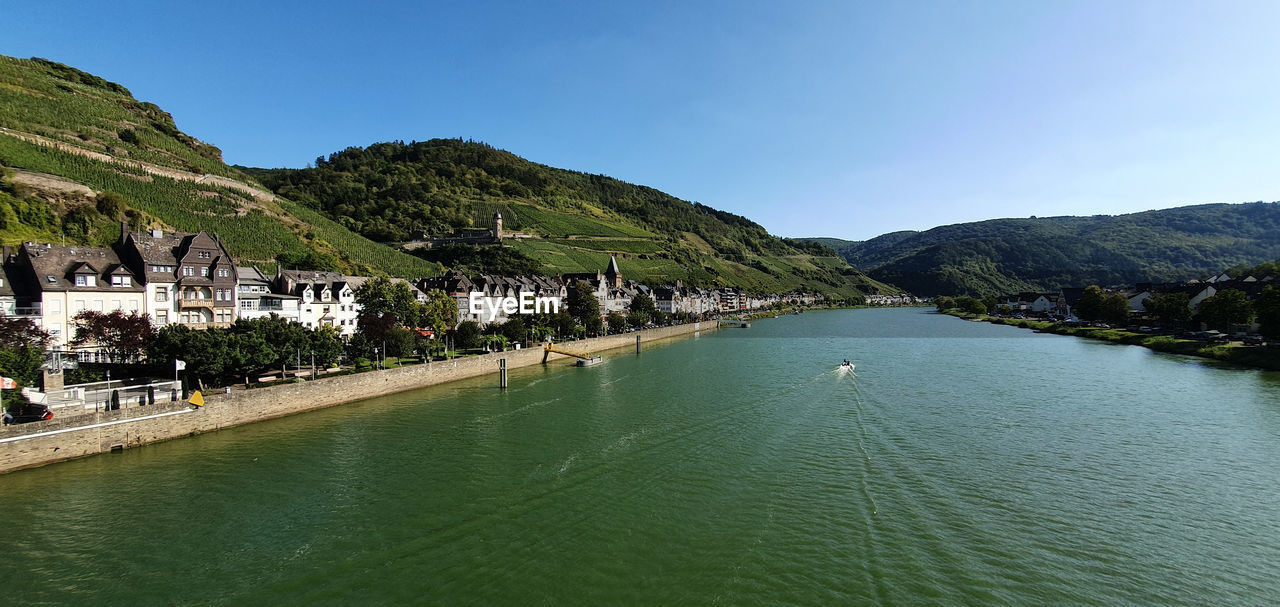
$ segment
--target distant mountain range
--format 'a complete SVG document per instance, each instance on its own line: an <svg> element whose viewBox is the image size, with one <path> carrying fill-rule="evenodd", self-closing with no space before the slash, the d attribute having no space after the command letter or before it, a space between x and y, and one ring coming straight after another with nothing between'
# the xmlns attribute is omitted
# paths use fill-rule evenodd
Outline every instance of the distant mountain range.
<svg viewBox="0 0 1280 607"><path fill-rule="evenodd" d="M1055 289L1060 287L1188 280L1232 268L1250 266L1280 258L1280 203L1257 202L1240 204L1207 204L1113 216L1000 219L943 226L920 232L912 231L893 232L861 242L822 237L802 239L832 247L853 265L874 278L923 296L968 294L976 296L1006 294L1024 290Z"/></svg>

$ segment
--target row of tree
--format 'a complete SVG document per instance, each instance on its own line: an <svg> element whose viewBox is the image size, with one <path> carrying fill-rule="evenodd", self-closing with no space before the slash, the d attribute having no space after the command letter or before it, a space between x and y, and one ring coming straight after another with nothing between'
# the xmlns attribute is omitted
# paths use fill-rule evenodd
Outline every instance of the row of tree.
<svg viewBox="0 0 1280 607"><path fill-rule="evenodd" d="M565 307L557 313L512 317L504 323L482 327L476 321L457 322L457 305L454 299L441 291L430 292L425 302L419 302L407 283L377 277L356 290L356 301L361 305L356 334L345 341L334 326L311 328L278 316L238 320L229 327L198 330L177 323L155 329L148 314L84 310L75 316L73 346L94 346L115 363L135 364L142 373L166 375L179 359L185 363L184 376L201 386L253 381L254 376L279 371L283 377L290 367L326 367L345 359L360 367L385 357L448 355L445 348L501 350L513 343L531 343L555 337L561 339L602 334L605 329L598 302L587 282L573 285ZM29 319L0 316L0 374L26 386L38 384L50 336ZM650 296L642 294L634 298L627 313L612 312L606 323L610 333L667 321ZM5 393L5 402L17 402L16 396Z"/></svg>
<svg viewBox="0 0 1280 607"><path fill-rule="evenodd" d="M1142 301L1145 311L1158 322L1167 326L1197 320L1211 328L1226 331L1236 326L1249 324L1257 320L1262 334L1269 338L1280 338L1280 287L1272 285L1266 287L1257 299L1249 300L1245 292L1235 289L1226 289L1202 301L1195 311L1191 308L1189 295L1184 292L1158 293ZM1074 314L1082 320L1103 322L1120 325L1128 323L1131 310L1128 296L1118 293L1107 293L1096 284L1085 289L1074 307ZM967 296L935 298L938 310L957 309L968 313L981 314L999 310L996 298L989 296L982 300Z"/></svg>

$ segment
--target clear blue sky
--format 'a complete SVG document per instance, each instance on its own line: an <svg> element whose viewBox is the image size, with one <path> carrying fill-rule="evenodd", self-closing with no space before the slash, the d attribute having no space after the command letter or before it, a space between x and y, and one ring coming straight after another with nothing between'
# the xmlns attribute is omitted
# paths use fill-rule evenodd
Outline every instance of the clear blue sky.
<svg viewBox="0 0 1280 607"><path fill-rule="evenodd" d="M113 80L172 113L182 130L221 147L229 164L299 167L341 148L394 139L473 138L547 165L609 175L750 217L778 235L863 239L890 231L1007 216L1120 213L1186 204L1280 199L1276 149L1280 137L1280 2L975 2L473 2L80 2L20 0L6 4L0 24L0 54L51 58Z"/></svg>

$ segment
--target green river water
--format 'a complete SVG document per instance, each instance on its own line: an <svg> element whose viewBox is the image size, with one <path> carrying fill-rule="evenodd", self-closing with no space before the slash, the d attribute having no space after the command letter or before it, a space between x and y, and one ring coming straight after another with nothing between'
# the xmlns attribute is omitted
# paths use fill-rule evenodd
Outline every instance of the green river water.
<svg viewBox="0 0 1280 607"><path fill-rule="evenodd" d="M623 604L740 605L1260 605L1280 603L1280 374L1218 367L1199 360L961 320L918 309L816 311L715 332L634 353L615 350L596 368L529 368L512 371L509 390L499 391L495 375L184 439L0 476L0 602L7 604L444 604L448 605ZM858 364L853 374L835 369L844 357Z"/></svg>

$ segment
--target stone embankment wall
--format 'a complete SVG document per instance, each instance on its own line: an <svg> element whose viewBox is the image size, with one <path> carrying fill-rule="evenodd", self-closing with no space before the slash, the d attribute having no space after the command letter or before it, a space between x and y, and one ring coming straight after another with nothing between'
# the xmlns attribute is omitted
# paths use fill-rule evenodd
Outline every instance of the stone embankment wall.
<svg viewBox="0 0 1280 607"><path fill-rule="evenodd" d="M237 390L229 394L214 393L206 397L206 406L196 409L176 402L103 413L90 425L68 428L54 420L11 427L0 431L0 473L95 454L196 434L407 390L498 372L501 359L505 358L509 369L541 363L544 352L541 348L496 353L374 372L369 372L250 390ZM637 334L641 336L642 344L717 328L717 323L713 321L660 328L633 333L568 342L567 346L575 350L591 352L634 346ZM549 361L569 358L552 352Z"/></svg>

